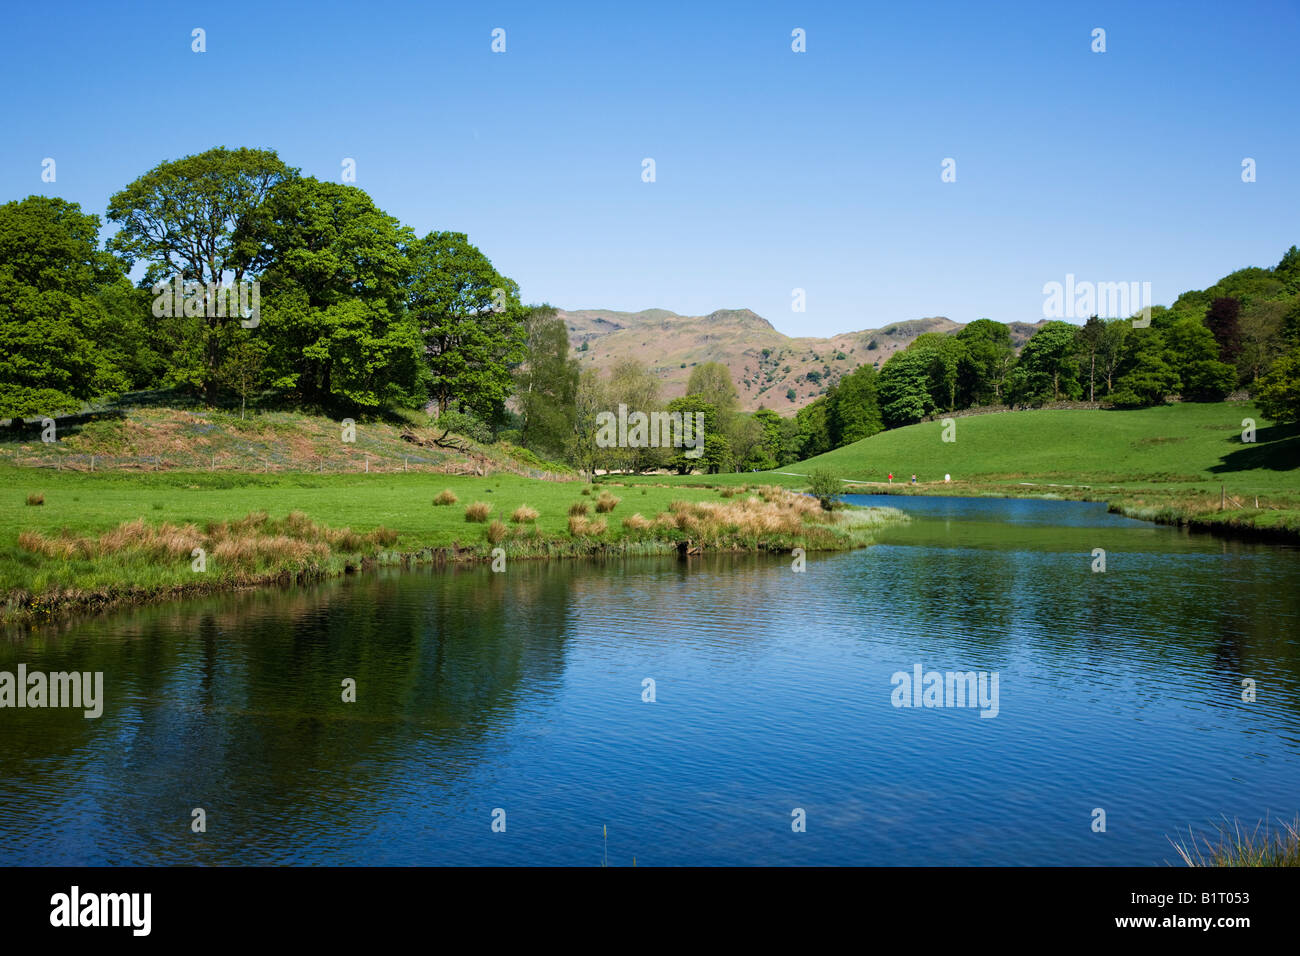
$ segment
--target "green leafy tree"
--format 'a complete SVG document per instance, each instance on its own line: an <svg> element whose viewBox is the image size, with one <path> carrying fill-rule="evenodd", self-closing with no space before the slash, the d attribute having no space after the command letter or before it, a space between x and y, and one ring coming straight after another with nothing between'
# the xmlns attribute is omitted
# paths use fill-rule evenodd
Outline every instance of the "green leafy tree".
<svg viewBox="0 0 1300 956"><path fill-rule="evenodd" d="M816 456L832 450L828 420L829 412L827 399L823 396L798 411L795 416L796 430L793 446L794 454L792 460L800 460Z"/></svg>
<svg viewBox="0 0 1300 956"><path fill-rule="evenodd" d="M522 420L521 439L524 446L545 456L562 454L574 427L579 376L579 362L571 357L567 329L552 306L533 306L525 313L526 361L515 371L515 394Z"/></svg>
<svg viewBox="0 0 1300 956"><path fill-rule="evenodd" d="M100 347L104 295L123 294L121 287L126 281L119 261L98 248L99 218L82 213L78 204L56 198L33 196L0 206L0 415L21 416L52 413L78 408L85 398L127 387L130 379L113 361L112 351Z"/></svg>
<svg viewBox="0 0 1300 956"><path fill-rule="evenodd" d="M222 384L238 395L240 402L240 418L244 419L248 400L258 395L265 380L267 355L269 348L265 340L245 335L225 350L220 377Z"/></svg>
<svg viewBox="0 0 1300 956"><path fill-rule="evenodd" d="M760 408L751 416L761 429L761 440L750 452L742 463L742 467L749 469L768 470L783 464L783 435L782 426L784 421L779 414L772 410L764 408Z"/></svg>
<svg viewBox="0 0 1300 956"><path fill-rule="evenodd" d="M606 388L610 404L609 410L617 416L619 404L625 405L629 413L640 412L648 415L661 408L659 399L660 383L656 376L641 362L633 357L617 361L611 368ZM665 458L670 456L670 451L659 447L630 447L611 449L611 456L617 468L638 473L661 466Z"/></svg>
<svg viewBox="0 0 1300 956"><path fill-rule="evenodd" d="M1132 407L1163 404L1169 396L1181 389L1181 378L1170 360L1172 355L1165 342L1164 333L1154 325L1150 328L1133 330L1128 339L1129 353L1124 360L1123 369L1110 398L1117 406Z"/></svg>
<svg viewBox="0 0 1300 956"><path fill-rule="evenodd" d="M1045 324L1030 338L1023 348L1016 367L1015 399L1022 404L1029 404L1078 398L1082 391L1079 381L1079 367L1077 357L1079 327L1064 321L1053 321Z"/></svg>
<svg viewBox="0 0 1300 956"><path fill-rule="evenodd" d="M598 469L603 468L610 450L598 445L599 421L600 413L608 411L608 396L605 383L596 369L588 368L581 371L576 392L573 430L566 445L568 460L591 480Z"/></svg>
<svg viewBox="0 0 1300 956"><path fill-rule="evenodd" d="M843 490L843 485L830 470L818 468L812 471L809 476L810 480L809 493L818 499L824 511L831 511Z"/></svg>
<svg viewBox="0 0 1300 956"><path fill-rule="evenodd" d="M730 442L718 426L717 408L698 394L689 394L669 402L667 408L670 413L681 413L685 422L689 414L691 422L696 422L695 414L704 413L704 438L702 450L698 457L692 457L695 448L675 449L667 464L681 474L688 474L698 469L710 475L732 470L732 454Z"/></svg>
<svg viewBox="0 0 1300 956"><path fill-rule="evenodd" d="M1002 402L1005 383L1015 360L1009 326L986 318L981 318L963 327L955 336L966 347L958 366L958 395L962 407Z"/></svg>
<svg viewBox="0 0 1300 956"><path fill-rule="evenodd" d="M275 387L294 390L306 401L323 406L375 409L412 398L417 386L420 355L419 334L405 313L403 284L409 267L405 249L412 239L410 231L377 208L363 189L306 178L289 179L275 188L256 216L256 229L265 247L258 256L267 262L262 283L266 301L258 331L269 343L268 363Z"/></svg>
<svg viewBox="0 0 1300 956"><path fill-rule="evenodd" d="M862 365L840 380L827 395L829 439L833 447L839 447L868 437L882 431L884 427L879 406L878 393L878 381L879 375L872 365Z"/></svg>
<svg viewBox="0 0 1300 956"><path fill-rule="evenodd" d="M1186 401L1221 401L1236 385L1237 371L1233 366L1218 360L1218 345L1209 329L1191 316L1181 319L1164 331L1165 349L1162 360L1180 373L1180 393Z"/></svg>
<svg viewBox="0 0 1300 956"><path fill-rule="evenodd" d="M518 284L496 272L489 259L461 233L432 232L411 247L412 272L408 287L408 305L423 341L429 394L441 413L456 405L466 406L489 418L511 393L513 383L512 369L526 357L526 335L523 310L518 301Z"/></svg>
<svg viewBox="0 0 1300 956"><path fill-rule="evenodd" d="M1264 416L1281 423L1292 423L1300 421L1300 346L1296 346L1276 361L1267 373L1261 378L1254 396Z"/></svg>
<svg viewBox="0 0 1300 956"><path fill-rule="evenodd" d="M891 356L880 369L878 388L880 410L885 427L895 428L919 422L937 410L930 387L931 356L922 351L908 348Z"/></svg>
<svg viewBox="0 0 1300 956"><path fill-rule="evenodd" d="M275 187L297 172L287 167L272 150L219 148L160 164L109 198L108 218L121 226L108 245L131 265L138 261L146 261L145 286L177 276L198 283L204 290L202 316L170 316L170 339L175 348L169 358L172 381L196 386L212 401L219 386L222 347L235 339L226 327L239 322L241 315L212 316L207 291L215 283L230 285L256 277L265 263L258 256L266 249L254 226L260 206Z"/></svg>

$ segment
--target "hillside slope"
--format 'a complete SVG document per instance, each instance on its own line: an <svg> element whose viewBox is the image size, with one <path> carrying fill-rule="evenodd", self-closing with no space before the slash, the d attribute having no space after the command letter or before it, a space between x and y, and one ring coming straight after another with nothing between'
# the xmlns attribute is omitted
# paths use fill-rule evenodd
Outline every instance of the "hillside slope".
<svg viewBox="0 0 1300 956"><path fill-rule="evenodd" d="M745 411L765 407L789 415L813 401L844 375L864 364L881 364L924 332L954 333L964 326L941 316L894 323L882 328L848 332L830 337L789 337L776 330L769 321L747 309L722 309L705 316L684 316L661 308L632 313L604 310L557 310L557 314L566 324L574 353L583 365L605 370L621 359L636 358L651 368L661 382L665 400L683 395L693 366L714 360L728 366ZM1018 348L1042 323L1012 323L1013 340Z"/></svg>
<svg viewBox="0 0 1300 956"><path fill-rule="evenodd" d="M914 471L922 483L942 482L946 473L959 482L1005 483L1018 486L1023 482L1098 486L1165 487L1218 492L1221 483L1233 494L1300 494L1300 428L1270 425L1249 402L1188 403L1136 410L1030 410L955 418L955 441L943 442L944 425L937 420L888 431L781 470L801 473L822 467L843 478L882 482L892 470L896 483L909 481ZM1250 417L1258 423L1255 443L1242 442L1242 420Z"/></svg>

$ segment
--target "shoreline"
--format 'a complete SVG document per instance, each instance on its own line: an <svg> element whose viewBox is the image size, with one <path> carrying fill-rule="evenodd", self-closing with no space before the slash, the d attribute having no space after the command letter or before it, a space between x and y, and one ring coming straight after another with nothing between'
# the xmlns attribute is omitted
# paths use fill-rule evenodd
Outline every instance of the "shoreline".
<svg viewBox="0 0 1300 956"><path fill-rule="evenodd" d="M766 536L747 536L740 531L692 525L689 533L654 526L607 541L587 534L544 533L533 527L497 541L481 540L465 547L458 542L398 549L385 545L366 552L328 553L304 566L228 571L224 575L181 583L161 583L151 586L115 582L95 588L58 587L35 593L13 588L3 595L0 626L37 626L69 615L110 611L167 601L264 588L303 585L387 567L410 568L494 563L497 548L506 561L678 556L682 561L698 555L788 553L797 547L811 553L855 550L873 544L875 528L911 520L893 508L846 508L830 513L860 517L809 522L797 531L778 531ZM665 512L685 524L698 502L684 509ZM150 568L163 567L155 560Z"/></svg>
<svg viewBox="0 0 1300 956"><path fill-rule="evenodd" d="M998 485L969 482L946 484L940 487L929 485L905 486L850 482L845 493L897 497L957 497L1080 501L1107 505L1108 512L1134 519L1224 538L1278 544L1300 545L1300 519L1294 524L1260 525L1253 519L1274 509L1242 509L1223 511L1194 510L1171 499L1175 496L1153 490L1142 491L1122 489L1102 493L1089 486L1046 483L1034 483L1022 491Z"/></svg>

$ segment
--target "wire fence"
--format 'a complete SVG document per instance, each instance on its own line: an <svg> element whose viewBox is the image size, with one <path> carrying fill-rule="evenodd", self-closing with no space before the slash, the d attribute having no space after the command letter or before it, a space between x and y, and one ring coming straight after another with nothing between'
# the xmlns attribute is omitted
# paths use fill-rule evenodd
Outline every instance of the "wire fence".
<svg viewBox="0 0 1300 956"><path fill-rule="evenodd" d="M482 455L472 456L468 459L416 454L397 456L360 453L332 456L318 456L288 460L254 453L180 454L108 454L73 452L53 443L40 449L0 449L0 462L21 468L88 473L101 472L145 473L174 471L224 473L307 474L368 474L423 473L468 476L484 476L505 473L552 481L572 480L573 476L535 468L523 464L502 462Z"/></svg>

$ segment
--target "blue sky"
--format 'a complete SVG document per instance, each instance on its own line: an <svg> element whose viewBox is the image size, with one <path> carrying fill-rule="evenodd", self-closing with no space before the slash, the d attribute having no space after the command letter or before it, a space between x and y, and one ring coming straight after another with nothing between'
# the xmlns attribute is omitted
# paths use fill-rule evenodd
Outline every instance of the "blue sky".
<svg viewBox="0 0 1300 956"><path fill-rule="evenodd" d="M0 202L40 193L63 196L102 216L110 194L159 162L220 145L270 147L307 174L338 181L344 156L357 160L357 181L384 209L418 231L463 230L531 300L569 308L666 308L689 315L748 306L790 335L824 335L924 316L1030 322L1043 317L1043 284L1052 281L1149 282L1159 304L1241 266L1272 266L1300 236L1300 4L1294 3L556 4L326 3L134 3L9 5L0 22L0 67L7 103L0 160ZM190 51L194 27L207 30L207 53ZM57 160L57 182L40 181L44 157ZM1257 160L1257 182L1240 181L1244 157ZM791 30L806 30L807 53L791 52ZM491 52L491 30L506 29L506 53ZM956 182L940 182L941 161L956 160ZM791 311L793 288L806 289L806 313ZM1106 29L1106 53L1090 50L1095 27ZM655 159L657 182L641 182L645 157Z"/></svg>

